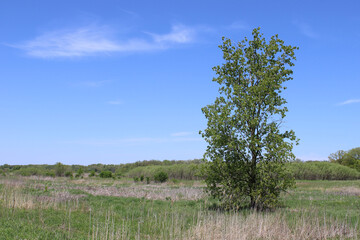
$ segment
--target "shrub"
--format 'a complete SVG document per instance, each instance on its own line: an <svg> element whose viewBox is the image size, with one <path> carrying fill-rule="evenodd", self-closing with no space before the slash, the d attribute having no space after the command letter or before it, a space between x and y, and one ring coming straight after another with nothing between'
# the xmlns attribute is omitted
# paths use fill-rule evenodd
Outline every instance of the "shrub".
<svg viewBox="0 0 360 240"><path fill-rule="evenodd" d="M73 173L71 171L67 171L65 174L65 177L69 177L73 176Z"/></svg>
<svg viewBox="0 0 360 240"><path fill-rule="evenodd" d="M112 178L112 172L110 171L102 171L99 176L102 178Z"/></svg>
<svg viewBox="0 0 360 240"><path fill-rule="evenodd" d="M349 167L345 166L335 163L314 161L310 161L308 162L296 162L290 163L286 166L290 172L296 179L301 180L349 180L360 179L360 173L356 170Z"/></svg>
<svg viewBox="0 0 360 240"><path fill-rule="evenodd" d="M162 183L167 181L168 179L168 174L165 172L161 171L154 175L154 179L156 182L160 182Z"/></svg>
<svg viewBox="0 0 360 240"><path fill-rule="evenodd" d="M45 173L45 176L55 177L55 172L53 171L49 171Z"/></svg>
<svg viewBox="0 0 360 240"><path fill-rule="evenodd" d="M171 180L174 184L178 184L179 182L179 180L177 179L173 179Z"/></svg>
<svg viewBox="0 0 360 240"><path fill-rule="evenodd" d="M64 176L65 170L65 165L61 164L63 163L58 162L57 164L56 162L55 168L55 172L56 176L60 176L58 177Z"/></svg>
<svg viewBox="0 0 360 240"><path fill-rule="evenodd" d="M150 177L146 177L146 183L149 184L150 184Z"/></svg>
<svg viewBox="0 0 360 240"><path fill-rule="evenodd" d="M171 179L188 180L198 180L203 178L199 176L199 164L189 163L180 163L178 164L169 165L165 166L161 165L143 166L137 167L132 169L125 174L125 176L133 178L134 176L138 177L145 176L153 176L159 172L163 171L167 173L169 178Z"/></svg>
<svg viewBox="0 0 360 240"><path fill-rule="evenodd" d="M76 176L74 177L82 177L82 176L84 172L83 168L81 167L80 167L77 172Z"/></svg>
<svg viewBox="0 0 360 240"><path fill-rule="evenodd" d="M89 175L89 177L91 177L95 176L95 170L92 170Z"/></svg>
<svg viewBox="0 0 360 240"><path fill-rule="evenodd" d="M35 167L28 167L26 168L21 168L18 172L20 175L25 176L31 176L38 175L36 176L42 175L46 175L41 173L44 173L40 171L41 170Z"/></svg>
<svg viewBox="0 0 360 240"><path fill-rule="evenodd" d="M134 182L138 182L139 180L139 178L137 177L133 177Z"/></svg>
<svg viewBox="0 0 360 240"><path fill-rule="evenodd" d="M141 175L140 177L140 181L143 182L144 178L144 175Z"/></svg>

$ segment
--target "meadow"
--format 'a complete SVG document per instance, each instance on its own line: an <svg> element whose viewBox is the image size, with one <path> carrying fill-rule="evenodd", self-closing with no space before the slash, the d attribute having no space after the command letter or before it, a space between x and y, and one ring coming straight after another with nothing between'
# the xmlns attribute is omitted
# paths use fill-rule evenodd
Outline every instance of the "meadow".
<svg viewBox="0 0 360 240"><path fill-rule="evenodd" d="M358 239L360 235L360 180L297 180L296 188L282 195L280 207L272 211L258 212L247 209L236 211L222 211L218 206L218 202L207 195L204 191L205 186L202 180L170 180L164 183L134 181L131 177L111 178L88 177L78 178L6 175L0 177L0 239Z"/></svg>

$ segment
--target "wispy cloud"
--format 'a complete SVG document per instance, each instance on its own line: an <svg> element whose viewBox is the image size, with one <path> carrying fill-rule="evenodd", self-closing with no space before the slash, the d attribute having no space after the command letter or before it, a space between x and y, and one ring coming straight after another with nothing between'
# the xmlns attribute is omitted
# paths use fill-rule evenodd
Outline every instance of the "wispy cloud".
<svg viewBox="0 0 360 240"><path fill-rule="evenodd" d="M121 105L123 102L120 100L111 100L113 101L108 101L107 104L114 105Z"/></svg>
<svg viewBox="0 0 360 240"><path fill-rule="evenodd" d="M166 34L161 34L147 33L152 36L155 42L160 44L179 43L187 43L191 42L194 38L195 33L195 29L194 28L190 28L183 25L174 25L172 28L171 32Z"/></svg>
<svg viewBox="0 0 360 240"><path fill-rule="evenodd" d="M313 30L311 26L303 22L297 21L293 21L293 24L299 29L302 34L310 38L311 38L315 39L319 37L318 33L317 33Z"/></svg>
<svg viewBox="0 0 360 240"><path fill-rule="evenodd" d="M162 34L148 33L142 38L133 38L122 41L116 40L112 34L112 29L106 26L99 27L93 25L77 29L54 31L42 34L34 39L18 45L10 45L13 47L21 49L25 51L27 55L39 58L68 58L79 57L103 54L108 54L118 52L140 52L167 49L175 45L189 43L194 41L196 32L195 28L193 28L178 24L179 25L174 25L169 33Z"/></svg>
<svg viewBox="0 0 360 240"><path fill-rule="evenodd" d="M179 137L188 136L194 134L191 132L175 132L177 133L172 133L171 136L175 137Z"/></svg>
<svg viewBox="0 0 360 240"><path fill-rule="evenodd" d="M170 142L185 142L202 141L202 139L200 138L157 138L147 137L144 137L140 138L134 138L112 139L83 139L81 140L65 141L61 143L69 144L90 145L98 146L117 145L128 145L149 144L159 143Z"/></svg>
<svg viewBox="0 0 360 240"><path fill-rule="evenodd" d="M250 29L249 25L246 23L242 21L236 21L234 22L225 28L228 28L226 29L237 30L246 30Z"/></svg>
<svg viewBox="0 0 360 240"><path fill-rule="evenodd" d="M349 99L351 100L347 100L343 102L336 104L340 106L341 105L346 105L356 103L360 103L360 99Z"/></svg>

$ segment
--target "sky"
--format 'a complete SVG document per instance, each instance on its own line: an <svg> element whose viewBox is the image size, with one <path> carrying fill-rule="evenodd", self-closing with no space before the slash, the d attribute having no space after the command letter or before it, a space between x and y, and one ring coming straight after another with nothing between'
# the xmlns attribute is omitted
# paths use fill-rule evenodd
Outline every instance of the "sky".
<svg viewBox="0 0 360 240"><path fill-rule="evenodd" d="M292 81L286 84L288 88L284 93L289 111L283 125L283 129L293 129L301 142L293 150L295 156L303 160L326 160L329 154L341 149L346 150L360 146L360 59L360 1L226 1L168 1L62 0L34 0L30 1L6 0L0 3L0 164L53 164L57 162L86 165L95 163L116 164L155 159L160 160L183 160L201 158L206 148L206 143L198 133L206 127L206 120L200 108L212 103L218 95L218 85L211 80L215 76L212 67L223 63L220 46L222 35L236 42L251 36L252 29L259 26L267 39L276 34L287 44L299 47Z"/></svg>

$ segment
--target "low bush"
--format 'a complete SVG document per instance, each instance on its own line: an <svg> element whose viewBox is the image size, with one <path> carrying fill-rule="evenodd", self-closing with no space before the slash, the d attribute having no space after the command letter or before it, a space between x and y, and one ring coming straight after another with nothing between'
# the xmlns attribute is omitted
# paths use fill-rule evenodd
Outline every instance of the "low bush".
<svg viewBox="0 0 360 240"><path fill-rule="evenodd" d="M298 180L349 180L360 179L360 173L356 170L339 164L327 162L315 161L309 161L307 162L298 162L288 163L287 167L291 174Z"/></svg>
<svg viewBox="0 0 360 240"><path fill-rule="evenodd" d="M95 170L92 170L89 175L89 177L94 177L95 175Z"/></svg>
<svg viewBox="0 0 360 240"><path fill-rule="evenodd" d="M102 178L112 178L112 172L110 171L103 171L98 175Z"/></svg>
<svg viewBox="0 0 360 240"><path fill-rule="evenodd" d="M200 164L187 164L183 163L185 164L180 164L164 166L159 165L147 166L143 166L137 167L133 169L126 173L126 176L132 178L136 176L137 177L141 178L141 176L153 176L159 172L163 172L167 173L169 178L173 179L186 180L198 180L202 178L200 177L199 176L199 168Z"/></svg>
<svg viewBox="0 0 360 240"><path fill-rule="evenodd" d="M32 176L39 175L37 176L44 175L45 175L45 173L42 169L35 167L29 167L25 168L21 168L21 169L17 171L17 174L24 176Z"/></svg>
<svg viewBox="0 0 360 240"><path fill-rule="evenodd" d="M168 174L166 172L160 171L162 172L159 172L154 175L154 179L156 182L160 182L162 183L167 181L168 179Z"/></svg>
<svg viewBox="0 0 360 240"><path fill-rule="evenodd" d="M45 173L45 176L54 177L56 176L54 175L56 175L54 171L49 171Z"/></svg>

